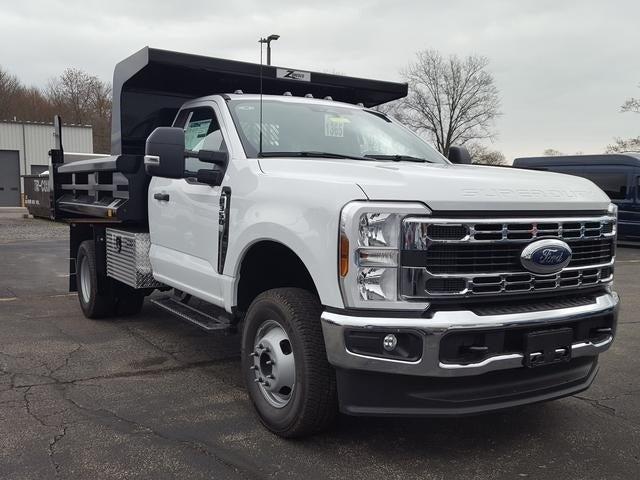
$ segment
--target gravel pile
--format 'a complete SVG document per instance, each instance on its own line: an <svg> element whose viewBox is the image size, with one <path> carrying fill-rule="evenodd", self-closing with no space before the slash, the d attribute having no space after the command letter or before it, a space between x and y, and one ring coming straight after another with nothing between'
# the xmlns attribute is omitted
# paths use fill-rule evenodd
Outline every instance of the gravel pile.
<svg viewBox="0 0 640 480"><path fill-rule="evenodd" d="M4 219L0 218L0 243L14 243L29 240L41 240L64 239L68 238L69 226L65 223L58 223L43 219Z"/></svg>

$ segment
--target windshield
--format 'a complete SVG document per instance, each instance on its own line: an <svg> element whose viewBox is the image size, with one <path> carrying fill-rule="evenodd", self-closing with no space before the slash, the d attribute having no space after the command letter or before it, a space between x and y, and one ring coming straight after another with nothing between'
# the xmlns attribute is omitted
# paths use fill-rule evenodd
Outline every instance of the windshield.
<svg viewBox="0 0 640 480"><path fill-rule="evenodd" d="M265 156L322 156L352 158L367 160L397 160L425 161L433 163L446 163L445 159L432 147L404 127L392 122L385 116L375 111L324 104L270 100L264 99L263 104L263 114L262 151ZM227 102L247 156L253 158L258 157L260 132L259 127L259 99L235 100Z"/></svg>

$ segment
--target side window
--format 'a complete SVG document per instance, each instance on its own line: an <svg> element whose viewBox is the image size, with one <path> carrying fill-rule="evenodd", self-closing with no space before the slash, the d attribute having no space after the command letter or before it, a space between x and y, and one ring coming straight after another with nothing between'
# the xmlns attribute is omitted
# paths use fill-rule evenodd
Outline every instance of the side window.
<svg viewBox="0 0 640 480"><path fill-rule="evenodd" d="M202 150L226 151L227 150L218 121L213 110L208 107L198 107L196 108L184 110L179 113L174 123L174 127L182 127L185 132L185 149L195 152ZM185 160L185 173L195 175L199 169L210 169L217 168L215 165L202 162L196 158L188 156Z"/></svg>
<svg viewBox="0 0 640 480"><path fill-rule="evenodd" d="M627 200L627 184L628 178L626 173L622 172L617 173L609 172L588 172L580 175L592 181L602 189L613 200Z"/></svg>

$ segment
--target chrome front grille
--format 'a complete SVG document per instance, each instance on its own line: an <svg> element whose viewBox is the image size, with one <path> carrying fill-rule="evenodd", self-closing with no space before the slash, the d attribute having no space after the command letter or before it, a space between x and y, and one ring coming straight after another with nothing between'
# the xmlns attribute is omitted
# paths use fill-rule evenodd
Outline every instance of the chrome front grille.
<svg viewBox="0 0 640 480"><path fill-rule="evenodd" d="M454 219L408 218L403 221L403 248L400 261L402 269L400 288L403 296L408 299L440 296L502 295L511 293L540 292L564 289L577 289L612 281L615 252L616 222L613 216L534 219L515 218L495 219ZM543 275L530 272L521 264L521 255L524 248L534 241L549 238L564 240L571 248L572 256L568 265L558 273Z"/></svg>
<svg viewBox="0 0 640 480"><path fill-rule="evenodd" d="M409 267L425 267L433 274L472 274L476 273L517 272L524 271L519 258L525 244L508 242L502 243L440 243L434 242L426 250L403 250L402 255L402 265ZM609 263L613 257L614 247L613 238L603 238L595 240L567 241L573 252L569 267L604 264Z"/></svg>
<svg viewBox="0 0 640 480"><path fill-rule="evenodd" d="M406 225L410 234L421 238L424 245L434 241L472 242L521 241L533 240L541 238L557 238L565 240L599 238L604 235L613 235L616 220L611 217L599 217L591 219L542 219L538 221L527 221L521 222L516 219L508 219L503 221L489 220L468 220L458 221L454 220L436 221L432 223L418 222L410 222Z"/></svg>
<svg viewBox="0 0 640 480"><path fill-rule="evenodd" d="M474 294L493 294L513 292L520 293L524 292L553 290L561 288L576 288L595 285L599 283L612 280L613 271L611 267L589 269L569 270L552 275L516 274L505 274L494 276L473 277L468 281L467 288Z"/></svg>

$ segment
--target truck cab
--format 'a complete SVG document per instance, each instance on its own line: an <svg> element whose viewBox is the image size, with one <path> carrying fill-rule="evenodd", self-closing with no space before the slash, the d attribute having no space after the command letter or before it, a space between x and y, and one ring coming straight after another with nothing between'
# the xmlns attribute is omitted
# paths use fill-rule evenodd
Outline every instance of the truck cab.
<svg viewBox="0 0 640 480"><path fill-rule="evenodd" d="M613 288L617 210L605 193L588 180L551 173L475 166L451 162L413 132L372 107L406 95L407 85L339 76L256 65L145 48L117 65L114 77L113 156L66 163L61 141L52 152L52 215L70 223L70 291L77 291L81 308L89 319L135 314L146 301L210 332L240 332L242 372L250 399L265 427L286 438L307 435L329 427L336 415L441 416L474 414L572 395L589 387L598 371L598 356L612 345L615 334L619 299ZM466 158L457 150L456 162Z"/></svg>

